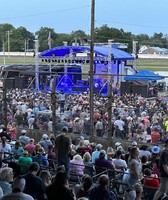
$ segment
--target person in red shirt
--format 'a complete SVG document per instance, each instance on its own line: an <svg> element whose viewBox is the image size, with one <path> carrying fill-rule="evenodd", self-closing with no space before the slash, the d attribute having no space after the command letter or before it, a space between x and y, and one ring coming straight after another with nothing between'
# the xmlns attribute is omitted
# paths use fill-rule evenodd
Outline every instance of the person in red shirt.
<svg viewBox="0 0 168 200"><path fill-rule="evenodd" d="M29 143L24 147L25 148L23 149L28 151L30 155L32 155L35 149L34 140L35 139L31 138Z"/></svg>
<svg viewBox="0 0 168 200"><path fill-rule="evenodd" d="M151 143L158 143L158 142L160 139L160 135L156 127L154 130L154 131L151 132Z"/></svg>

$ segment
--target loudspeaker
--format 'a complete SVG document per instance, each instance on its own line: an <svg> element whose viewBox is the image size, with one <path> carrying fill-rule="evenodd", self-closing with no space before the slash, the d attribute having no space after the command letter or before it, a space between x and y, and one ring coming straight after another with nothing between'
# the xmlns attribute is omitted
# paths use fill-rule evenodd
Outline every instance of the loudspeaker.
<svg viewBox="0 0 168 200"><path fill-rule="evenodd" d="M145 85L138 84L133 82L121 82L121 86L120 91L121 95L126 94L124 93L133 94L139 94L137 95L141 94L142 97L148 97L148 86L147 84Z"/></svg>
<svg viewBox="0 0 168 200"><path fill-rule="evenodd" d="M21 77L15 77L15 81L14 86L15 88L22 89L23 88L23 84L22 81L23 83L23 78Z"/></svg>
<svg viewBox="0 0 168 200"><path fill-rule="evenodd" d="M13 78L7 78L6 81L6 88L9 89L13 89L14 87L14 83L15 79Z"/></svg>

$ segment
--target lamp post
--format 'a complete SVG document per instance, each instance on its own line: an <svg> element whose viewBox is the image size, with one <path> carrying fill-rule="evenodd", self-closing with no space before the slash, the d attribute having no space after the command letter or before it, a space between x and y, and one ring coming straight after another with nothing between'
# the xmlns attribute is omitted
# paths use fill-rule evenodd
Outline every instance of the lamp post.
<svg viewBox="0 0 168 200"><path fill-rule="evenodd" d="M8 46L8 57L10 57L10 35L12 32L8 30L7 33Z"/></svg>
<svg viewBox="0 0 168 200"><path fill-rule="evenodd" d="M39 67L38 52L39 44L37 38L35 41L35 90L38 91L39 91Z"/></svg>
<svg viewBox="0 0 168 200"><path fill-rule="evenodd" d="M94 75L94 29L95 13L95 0L92 0L91 3L91 28L90 33L91 33L90 50L90 75L89 73L90 77L90 84L89 82L90 88L90 103L89 101L90 105L90 129L91 137L95 136L94 135L94 124L93 120L94 110L94 104L93 95L94 91L93 87Z"/></svg>

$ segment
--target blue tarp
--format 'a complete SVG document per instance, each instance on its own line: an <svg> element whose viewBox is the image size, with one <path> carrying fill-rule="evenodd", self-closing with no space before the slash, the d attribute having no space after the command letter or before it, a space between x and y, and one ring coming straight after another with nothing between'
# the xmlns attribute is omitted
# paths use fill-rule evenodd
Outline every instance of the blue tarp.
<svg viewBox="0 0 168 200"><path fill-rule="evenodd" d="M45 51L40 54L39 53L39 58L50 57L54 56L59 57L63 57L70 54L71 52L76 53L82 52L86 52L86 51L90 52L90 46L61 46L53 48L52 48ZM112 48L112 53L114 56L114 60L134 60L134 57L129 53L122 50L116 49L117 48ZM102 46L94 46L94 53L98 55L96 56L107 57L108 57L109 51L108 47Z"/></svg>
<svg viewBox="0 0 168 200"><path fill-rule="evenodd" d="M133 75L128 76L124 77L124 80L129 81L153 81L160 80L164 79L164 77L159 75L147 70L142 70L138 72Z"/></svg>

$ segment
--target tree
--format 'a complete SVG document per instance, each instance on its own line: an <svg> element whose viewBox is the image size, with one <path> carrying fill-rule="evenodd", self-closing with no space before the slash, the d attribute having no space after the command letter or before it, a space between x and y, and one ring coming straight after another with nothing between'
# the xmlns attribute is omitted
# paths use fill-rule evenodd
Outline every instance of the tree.
<svg viewBox="0 0 168 200"><path fill-rule="evenodd" d="M39 51L41 52L47 49L49 49L48 43L48 39L49 33L50 31L51 37L51 45L53 48L56 38L59 36L55 33L54 29L46 27L41 27L40 30L35 33L35 34L39 41Z"/></svg>

